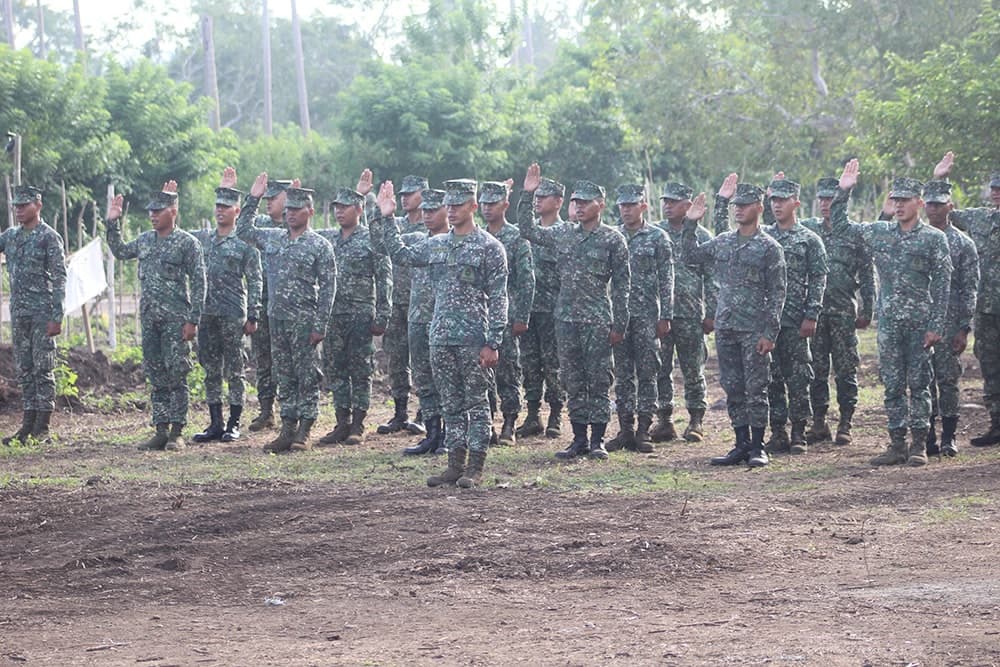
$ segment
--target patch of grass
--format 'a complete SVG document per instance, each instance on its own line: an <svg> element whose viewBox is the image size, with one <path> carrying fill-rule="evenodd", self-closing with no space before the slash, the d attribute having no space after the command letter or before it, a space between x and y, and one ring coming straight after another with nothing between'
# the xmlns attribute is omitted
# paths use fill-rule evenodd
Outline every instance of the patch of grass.
<svg viewBox="0 0 1000 667"><path fill-rule="evenodd" d="M16 458L38 453L40 450L40 444L38 440L33 437L29 436L23 441L16 439L11 441L6 445L0 445L0 459L5 458Z"/></svg>
<svg viewBox="0 0 1000 667"><path fill-rule="evenodd" d="M992 499L981 495L969 495L950 499L938 507L925 510L923 517L925 522L931 524L943 524L969 520L973 517L972 511L979 508L983 508L992 504Z"/></svg>

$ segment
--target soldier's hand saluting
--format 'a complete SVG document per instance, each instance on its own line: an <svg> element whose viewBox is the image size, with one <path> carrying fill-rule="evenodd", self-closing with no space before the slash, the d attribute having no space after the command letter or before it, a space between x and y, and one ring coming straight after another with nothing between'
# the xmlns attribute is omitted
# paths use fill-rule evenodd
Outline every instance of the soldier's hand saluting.
<svg viewBox="0 0 1000 667"><path fill-rule="evenodd" d="M539 164L537 162L531 164L528 168L523 184L524 191L533 192L540 186L541 173Z"/></svg>
<svg viewBox="0 0 1000 667"><path fill-rule="evenodd" d="M106 221L110 222L117 221L122 216L124 207L124 199L123 195L119 194L114 197L109 205L105 219Z"/></svg>
<svg viewBox="0 0 1000 667"><path fill-rule="evenodd" d="M258 199L260 199L266 192L268 180L268 173L264 172L258 175L250 189L250 195Z"/></svg>
<svg viewBox="0 0 1000 667"><path fill-rule="evenodd" d="M220 187L225 188L235 188L237 185L237 173L234 167L227 166L223 171L220 183Z"/></svg>
<svg viewBox="0 0 1000 667"><path fill-rule="evenodd" d="M719 196L725 199L730 199L736 194L737 184L739 178L738 174L734 172L729 174L724 180L718 192L718 196Z"/></svg>
<svg viewBox="0 0 1000 667"><path fill-rule="evenodd" d="M685 216L687 220L698 221L702 219L706 211L706 196L704 192L701 192L692 202Z"/></svg>
<svg viewBox="0 0 1000 667"><path fill-rule="evenodd" d="M393 181L387 180L381 185L376 201L383 217L388 217L393 215L396 209L396 205Z"/></svg>

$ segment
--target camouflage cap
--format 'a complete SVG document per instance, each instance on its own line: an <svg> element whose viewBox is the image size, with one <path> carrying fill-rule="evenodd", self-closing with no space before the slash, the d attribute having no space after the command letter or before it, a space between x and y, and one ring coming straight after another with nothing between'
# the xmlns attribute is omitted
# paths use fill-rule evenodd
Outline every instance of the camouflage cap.
<svg viewBox="0 0 1000 667"><path fill-rule="evenodd" d="M908 199L921 196L923 185L919 180L907 177L898 177L893 180L890 192L889 197L893 199Z"/></svg>
<svg viewBox="0 0 1000 667"><path fill-rule="evenodd" d="M30 203L42 200L42 191L34 186L24 185L20 185L13 188L12 204L16 206Z"/></svg>
<svg viewBox="0 0 1000 667"><path fill-rule="evenodd" d="M823 198L831 198L836 196L839 186L839 182L838 178L826 177L818 180L816 184L816 196Z"/></svg>
<svg viewBox="0 0 1000 667"><path fill-rule="evenodd" d="M177 205L178 199L178 193L174 192L170 192L160 191L152 195L150 201L146 206L146 210L162 210Z"/></svg>
<svg viewBox="0 0 1000 667"><path fill-rule="evenodd" d="M640 184L622 184L616 190L616 204L621 204L638 203L646 201L645 187Z"/></svg>
<svg viewBox="0 0 1000 667"><path fill-rule="evenodd" d="M443 201L444 205L460 205L465 203L470 199L474 199L477 191L477 182L473 179L452 179L444 182L446 193Z"/></svg>
<svg viewBox="0 0 1000 667"><path fill-rule="evenodd" d="M406 194L414 192L420 192L429 188L428 180L425 178L413 175L407 175L402 180L399 191L400 194Z"/></svg>
<svg viewBox="0 0 1000 667"><path fill-rule="evenodd" d="M573 191L571 195L571 200L591 201L600 198L606 198L606 192L604 188L590 181L584 180L578 180L574 185Z"/></svg>
<svg viewBox="0 0 1000 667"><path fill-rule="evenodd" d="M534 191L534 196L539 197L553 196L564 197L565 193L565 186L557 181L547 178L541 178L538 188Z"/></svg>
<svg viewBox="0 0 1000 667"><path fill-rule="evenodd" d="M663 193L659 199L667 199L681 201L690 199L694 193L693 188L678 182L669 182L664 187Z"/></svg>
<svg viewBox="0 0 1000 667"><path fill-rule="evenodd" d="M422 201L419 208L426 210L436 210L440 208L444 205L444 199L447 193L443 190L435 189L424 189L422 192Z"/></svg>
<svg viewBox="0 0 1000 667"><path fill-rule="evenodd" d="M736 192L730 203L737 204L743 204L762 203L765 192L762 188L754 184L748 183L738 183L736 187Z"/></svg>
<svg viewBox="0 0 1000 667"><path fill-rule="evenodd" d="M351 206L357 206L362 204L365 200L365 196L351 188L342 187L337 189L335 196L331 201L332 204L337 204Z"/></svg>
<svg viewBox="0 0 1000 667"><path fill-rule="evenodd" d="M951 202L951 189L952 185L950 182L942 180L931 180L924 185L922 198L929 203L947 203Z"/></svg>
<svg viewBox="0 0 1000 667"><path fill-rule="evenodd" d="M510 193L507 189L507 184L499 181L483 181L479 186L479 202L483 204L490 204L500 201L506 201L510 197Z"/></svg>
<svg viewBox="0 0 1000 667"><path fill-rule="evenodd" d="M272 198L287 190L291 186L292 180L268 180L267 188L263 196L265 198Z"/></svg>
<svg viewBox="0 0 1000 667"><path fill-rule="evenodd" d="M798 198L800 193L801 187L799 183L786 179L773 179L769 185L770 192L770 196L781 199Z"/></svg>
<svg viewBox="0 0 1000 667"><path fill-rule="evenodd" d="M285 208L299 209L303 208L312 207L314 202L313 195L315 194L314 190L303 188L288 187L286 190L286 195Z"/></svg>
<svg viewBox="0 0 1000 667"><path fill-rule="evenodd" d="M219 187L215 189L215 204L230 207L239 205L240 199L243 193L237 189L225 187Z"/></svg>
<svg viewBox="0 0 1000 667"><path fill-rule="evenodd" d="M989 187L994 188L1000 188L1000 172L994 172L990 178Z"/></svg>

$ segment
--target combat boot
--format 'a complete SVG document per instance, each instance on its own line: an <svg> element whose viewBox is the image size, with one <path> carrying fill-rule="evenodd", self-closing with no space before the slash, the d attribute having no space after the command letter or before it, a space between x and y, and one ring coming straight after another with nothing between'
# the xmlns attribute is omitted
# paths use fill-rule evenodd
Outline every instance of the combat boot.
<svg viewBox="0 0 1000 667"><path fill-rule="evenodd" d="M546 438L557 438L561 436L561 425L563 404L560 402L549 402L550 410L545 431Z"/></svg>
<svg viewBox="0 0 1000 667"><path fill-rule="evenodd" d="M734 447L725 456L713 457L710 461L711 465L724 466L736 465L747 460L751 441L751 432L749 426L734 427L735 437L736 435Z"/></svg>
<svg viewBox="0 0 1000 667"><path fill-rule="evenodd" d="M394 400L394 415L387 423L377 426L377 433L382 435L396 433L407 427L408 421L408 414L407 410L408 402L408 397L403 397Z"/></svg>
<svg viewBox="0 0 1000 667"><path fill-rule="evenodd" d="M293 418L285 417L281 417L282 426L279 435L274 439L263 447L264 453L281 453L289 451L298 425L298 420Z"/></svg>
<svg viewBox="0 0 1000 667"><path fill-rule="evenodd" d="M672 420L673 407L668 407L658 410L657 415L658 420L650 434L651 441L655 443L672 441L677 438L676 428Z"/></svg>
<svg viewBox="0 0 1000 667"><path fill-rule="evenodd" d="M840 409L840 415L835 439L834 441L836 445L847 445L852 443L852 421L854 413L854 406L842 406Z"/></svg>
<svg viewBox="0 0 1000 667"><path fill-rule="evenodd" d="M49 428L52 411L42 410L37 411L32 430L30 435L39 441L47 441L49 436Z"/></svg>
<svg viewBox="0 0 1000 667"><path fill-rule="evenodd" d="M951 417L942 417L942 429L940 446L941 452L944 456L952 457L956 456L958 452L955 440L955 435L958 423L958 416Z"/></svg>
<svg viewBox="0 0 1000 667"><path fill-rule="evenodd" d="M477 450L469 452L468 463L463 474L457 481L457 486L468 489L479 485L481 480L484 465L487 454L487 450Z"/></svg>
<svg viewBox="0 0 1000 667"><path fill-rule="evenodd" d="M642 453L650 453L654 451L654 447L651 441L649 430L653 421L651 414L639 414L637 421L637 426L635 434L635 451Z"/></svg>
<svg viewBox="0 0 1000 667"><path fill-rule="evenodd" d="M431 487L435 487L447 484L453 484L463 477L468 451L465 447L456 447L448 452L448 464L447 468L443 473L429 477L426 484Z"/></svg>
<svg viewBox="0 0 1000 667"><path fill-rule="evenodd" d="M198 443L202 443L209 442L221 439L224 431L222 416L222 407L221 403L209 404L210 424L204 431L193 436L193 440Z"/></svg>
<svg viewBox="0 0 1000 667"><path fill-rule="evenodd" d="M787 453L790 451L790 440L784 423L771 422L771 438L766 444L766 449L770 454Z"/></svg>
<svg viewBox="0 0 1000 667"><path fill-rule="evenodd" d="M241 436L240 427L240 421L242 414L243 406L230 404L230 413L225 430L220 439L224 442L231 442L239 440Z"/></svg>
<svg viewBox="0 0 1000 667"><path fill-rule="evenodd" d="M403 454L408 456L421 455L434 452L437 448L439 444L438 439L440 435L441 425L441 416L426 418L424 422L427 428L427 435L415 445L404 449Z"/></svg>
<svg viewBox="0 0 1000 667"><path fill-rule="evenodd" d="M977 447L990 446L1000 444L1000 413L991 413L991 424L989 430L982 435L970 440L970 444Z"/></svg>
<svg viewBox="0 0 1000 667"><path fill-rule="evenodd" d="M705 409L689 409L689 422L684 434L684 439L689 442L702 442L704 439L704 432L703 421L705 413Z"/></svg>
<svg viewBox="0 0 1000 667"><path fill-rule="evenodd" d="M895 429L889 429L890 443L885 451L881 454L871 459L871 464L876 466L897 465L902 464L907 462L908 454L906 440L907 428L897 428Z"/></svg>
<svg viewBox="0 0 1000 667"><path fill-rule="evenodd" d="M37 415L37 411L33 410L24 410L22 416L22 424L18 431L12 435L5 438L2 441L4 445L9 445L12 441L17 440L23 444L28 436L31 435Z"/></svg>
<svg viewBox="0 0 1000 667"><path fill-rule="evenodd" d="M806 427L806 420L792 422L789 451L793 454L804 454L808 452L807 441L807 437L805 433ZM829 437L829 429L827 429L827 440Z"/></svg>
<svg viewBox="0 0 1000 667"><path fill-rule="evenodd" d="M260 401L260 414L252 420L248 428L252 432L257 432L274 426L273 408L274 398L262 398Z"/></svg>
<svg viewBox="0 0 1000 667"><path fill-rule="evenodd" d="M348 408L338 408L335 409L336 421L335 428L319 439L319 443L325 445L343 443L351 432L352 420L351 410Z"/></svg>
<svg viewBox="0 0 1000 667"><path fill-rule="evenodd" d="M517 417L517 413L505 414L503 418L503 422L498 441L499 446L512 446L516 444L515 427ZM470 455L470 460L474 453Z"/></svg>
<svg viewBox="0 0 1000 667"><path fill-rule="evenodd" d="M630 450L634 450L635 446L635 439L634 424L635 418L633 413L620 413L618 416L619 428L619 433L606 444L606 451L610 452L625 449Z"/></svg>
<svg viewBox="0 0 1000 667"><path fill-rule="evenodd" d="M608 451L605 449L603 441L606 430L607 423L590 423L591 433L590 444L588 456L592 459L599 460L607 460L609 457Z"/></svg>
<svg viewBox="0 0 1000 667"><path fill-rule="evenodd" d="M940 456L941 451L938 445L938 442L936 430L936 416L932 415L930 419L930 423L926 438L926 454L929 456Z"/></svg>
<svg viewBox="0 0 1000 667"><path fill-rule="evenodd" d="M764 427L751 427L751 439L750 448L748 452L747 461L748 466L752 468L759 467L763 467L769 465L769 459L763 444L764 432Z"/></svg>
<svg viewBox="0 0 1000 667"><path fill-rule="evenodd" d="M168 425L165 423L159 423L155 425L155 434L150 438L139 445L137 449L144 451L149 450L158 451L164 449L168 438Z"/></svg>
<svg viewBox="0 0 1000 667"><path fill-rule="evenodd" d="M182 436L182 432L184 424L174 422L170 424L170 428L164 449L168 451L180 451L186 448L186 443Z"/></svg>
<svg viewBox="0 0 1000 667"><path fill-rule="evenodd" d="M315 422L315 418L301 418L299 422L290 446L290 451L308 451L312 449L312 443L309 439L312 426Z"/></svg>
<svg viewBox="0 0 1000 667"><path fill-rule="evenodd" d="M817 408L814 412L813 419L813 423L810 429L805 435L806 443L811 444L830 440L832 436L830 428L826 420L828 408Z"/></svg>
<svg viewBox="0 0 1000 667"><path fill-rule="evenodd" d="M523 423L516 429L515 434L517 438L522 438L536 436L542 434L543 430L540 420L539 412L541 403L540 401L528 401L527 406L528 410L527 415Z"/></svg>
<svg viewBox="0 0 1000 667"><path fill-rule="evenodd" d="M447 427L443 417L440 420L440 429L438 433L434 447L430 450L433 455L444 455L448 452L445 440L446 440L446 433Z"/></svg>
<svg viewBox="0 0 1000 667"><path fill-rule="evenodd" d="M557 452L555 456L560 459L573 459L586 454L589 450L589 444L587 436L587 423L571 422L574 437L569 446L564 450Z"/></svg>
<svg viewBox="0 0 1000 667"><path fill-rule="evenodd" d="M365 426L364 421L367 415L367 410L355 409L352 415L352 420L349 434L344 441L344 445L359 445L365 440Z"/></svg>
<svg viewBox="0 0 1000 667"><path fill-rule="evenodd" d="M908 466L915 467L926 465L928 460L926 449L927 429L913 428L911 431L911 442L908 453L908 457L906 462Z"/></svg>

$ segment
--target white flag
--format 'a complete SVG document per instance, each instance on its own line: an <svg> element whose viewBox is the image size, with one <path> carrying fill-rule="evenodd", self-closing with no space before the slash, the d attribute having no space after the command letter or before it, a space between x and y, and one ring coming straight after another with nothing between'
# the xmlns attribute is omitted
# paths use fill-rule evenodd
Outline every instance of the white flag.
<svg viewBox="0 0 1000 667"><path fill-rule="evenodd" d="M66 293L64 301L64 309L67 315L71 314L87 302L103 293L107 287L107 283L102 252L101 238L95 238L84 247L70 256L67 270Z"/></svg>

